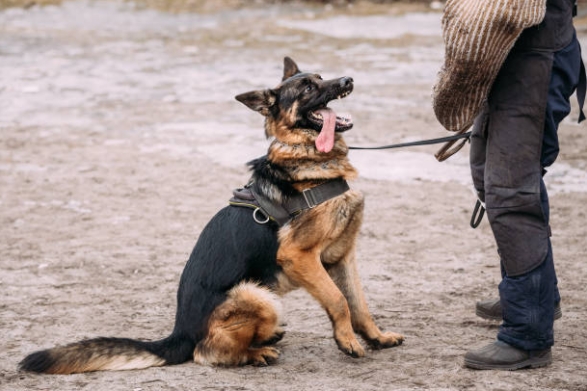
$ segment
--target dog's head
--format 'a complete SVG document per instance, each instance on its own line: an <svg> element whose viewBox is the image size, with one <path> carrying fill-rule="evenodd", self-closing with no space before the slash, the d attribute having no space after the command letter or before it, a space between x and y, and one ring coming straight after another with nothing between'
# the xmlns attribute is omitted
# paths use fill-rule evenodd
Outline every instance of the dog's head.
<svg viewBox="0 0 587 391"><path fill-rule="evenodd" d="M343 77L324 81L319 74L301 72L295 62L287 56L284 60L284 73L282 81L277 87L270 89L253 91L237 95L236 99L252 109L259 112L266 117L265 130L267 138L272 136L281 141L295 143L314 142L318 151L327 153L333 148L336 132L343 132L352 128L353 124L350 117L337 116L332 109L326 107L331 100L343 98L350 94L353 89L353 79L349 77Z"/></svg>

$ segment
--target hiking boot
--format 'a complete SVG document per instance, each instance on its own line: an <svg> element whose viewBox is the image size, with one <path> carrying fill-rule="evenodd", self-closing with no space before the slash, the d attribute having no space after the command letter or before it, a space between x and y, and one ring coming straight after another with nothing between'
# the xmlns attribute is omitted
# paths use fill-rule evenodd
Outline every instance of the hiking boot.
<svg viewBox="0 0 587 391"><path fill-rule="evenodd" d="M483 370L507 370L511 371L526 368L535 368L547 366L552 362L551 352L550 348L542 350L532 351L527 351L516 348L504 342L498 340L484 347L467 352L464 358L464 363L466 367Z"/></svg>
<svg viewBox="0 0 587 391"><path fill-rule="evenodd" d="M501 306L499 299L487 299L489 300L479 301L476 304L476 315L482 318L490 320L502 320L503 318ZM556 320L562 318L562 312L560 302L555 305L554 312L554 319Z"/></svg>

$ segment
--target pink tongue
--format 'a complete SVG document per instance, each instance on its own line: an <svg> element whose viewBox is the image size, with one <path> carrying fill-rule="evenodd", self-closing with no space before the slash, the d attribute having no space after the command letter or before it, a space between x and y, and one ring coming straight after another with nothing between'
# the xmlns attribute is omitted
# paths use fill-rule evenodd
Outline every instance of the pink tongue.
<svg viewBox="0 0 587 391"><path fill-rule="evenodd" d="M336 117L336 113L332 110L328 108L324 108L316 111L321 114L323 119L323 125L320 133L316 139L315 142L316 147L320 152L327 153L331 151L334 145L335 133Z"/></svg>

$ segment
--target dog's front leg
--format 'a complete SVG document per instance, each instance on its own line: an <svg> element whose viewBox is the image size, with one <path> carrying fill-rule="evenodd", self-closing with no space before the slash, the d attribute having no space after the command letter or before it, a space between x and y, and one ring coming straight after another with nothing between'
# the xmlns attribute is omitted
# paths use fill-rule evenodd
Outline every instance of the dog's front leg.
<svg viewBox="0 0 587 391"><path fill-rule="evenodd" d="M362 357L365 353L364 349L360 344L355 335L352 327L349 306L344 296L325 270L320 260L320 253L318 249L310 250L303 250L290 246L283 246L278 249L277 260L287 277L308 291L322 306L328 314L333 325L334 337L340 350L353 357Z"/></svg>
<svg viewBox="0 0 587 391"><path fill-rule="evenodd" d="M360 334L363 338L372 348L377 349L387 348L399 345L403 342L404 338L402 335L392 332L382 332L375 323L369 311L356 266L353 249L347 253L343 259L336 263L328 266L328 273L336 284L340 289L346 298L351 312L352 324L355 331Z"/></svg>

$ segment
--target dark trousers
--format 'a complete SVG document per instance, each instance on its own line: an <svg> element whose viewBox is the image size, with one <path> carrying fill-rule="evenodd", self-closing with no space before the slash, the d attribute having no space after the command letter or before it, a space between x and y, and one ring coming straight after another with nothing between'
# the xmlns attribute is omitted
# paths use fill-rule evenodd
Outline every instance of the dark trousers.
<svg viewBox="0 0 587 391"><path fill-rule="evenodd" d="M499 285L500 301L502 306L503 322L499 330L497 338L513 346L526 350L540 350L548 348L554 344L554 334L553 330L554 318L554 305L560 302L560 296L558 288L551 243L548 238L548 252L545 260L537 267L528 273L510 278L502 264L502 280ZM549 205L546 189L543 181L541 187L542 203L548 220Z"/></svg>
<svg viewBox="0 0 587 391"><path fill-rule="evenodd" d="M498 339L524 350L538 350L548 348L554 344L554 305L560 301L550 239L548 237L548 251L545 261L528 273L510 278L502 266L502 281L499 286L500 298L503 310L503 322L498 333ZM557 132L559 124L570 112L569 97L574 91L579 82L581 50L578 42L575 38L571 44L564 49L554 54L552 72L549 87L541 156L541 164L543 168L550 166L555 160L559 151L558 136ZM549 201L544 181L540 180L541 202L546 224L549 224Z"/></svg>
<svg viewBox="0 0 587 391"><path fill-rule="evenodd" d="M488 107L475 126L471 140L471 166L475 187L486 203L488 216L500 254L503 279L499 287L504 319L497 338L523 350L538 350L550 347L554 342L553 330L554 304L560 300L549 234L549 206L546 188L542 179L543 170L555 161L558 151L557 126L570 111L569 98L579 82L580 66L580 47L576 38L567 47L555 53L535 52L514 52L510 54L490 93Z"/></svg>

